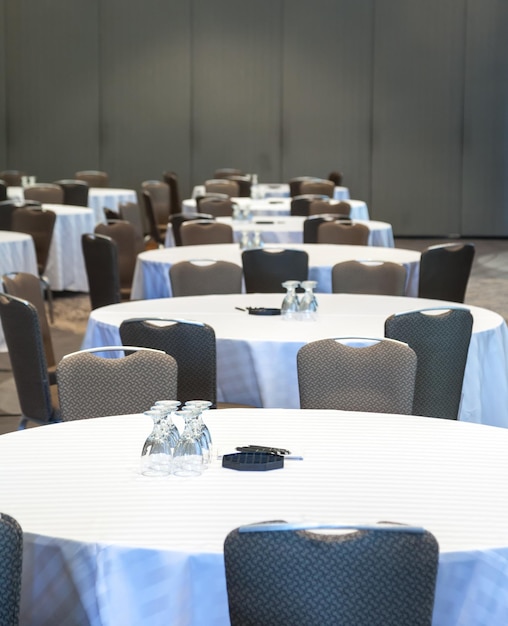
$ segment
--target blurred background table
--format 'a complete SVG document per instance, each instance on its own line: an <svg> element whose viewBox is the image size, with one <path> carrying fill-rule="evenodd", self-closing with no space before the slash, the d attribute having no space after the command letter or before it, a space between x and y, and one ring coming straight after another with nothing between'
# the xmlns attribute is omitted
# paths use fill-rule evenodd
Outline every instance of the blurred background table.
<svg viewBox="0 0 508 626"><path fill-rule="evenodd" d="M290 188L288 183L259 183L256 188L258 199L269 198L290 198ZM335 186L334 191L334 200L349 200L350 196L349 188L342 186ZM192 198L194 198L205 193L205 185L198 185L193 188L192 194Z"/></svg>

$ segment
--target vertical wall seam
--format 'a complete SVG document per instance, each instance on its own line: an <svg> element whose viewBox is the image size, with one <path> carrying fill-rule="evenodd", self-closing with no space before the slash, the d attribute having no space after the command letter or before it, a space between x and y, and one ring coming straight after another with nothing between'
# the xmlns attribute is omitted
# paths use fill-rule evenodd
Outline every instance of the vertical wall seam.
<svg viewBox="0 0 508 626"><path fill-rule="evenodd" d="M376 4L375 0L372 0L372 18L371 41L371 79L370 110L369 155L370 153L369 191L367 200L371 215L373 217L372 207L374 192L374 126L375 104L375 91L376 69L375 63L376 33L376 23L377 17Z"/></svg>
<svg viewBox="0 0 508 626"><path fill-rule="evenodd" d="M101 35L102 33L102 0L97 0L96 8L97 16L97 104L98 126L97 130L98 136L98 169L104 170L104 131L103 126L104 122L103 113L103 93L102 86L103 77L101 73L101 61L103 52Z"/></svg>
<svg viewBox="0 0 508 626"><path fill-rule="evenodd" d="M189 133L188 137L189 145L189 158L188 167L191 189L195 183L194 161L195 139L195 91L194 87L195 75L195 66L194 45L195 41L194 32L194 19L195 13L194 8L194 0L191 0L189 4L189 82L189 107L190 111L189 120Z"/></svg>
<svg viewBox="0 0 508 626"><path fill-rule="evenodd" d="M462 75L460 123L460 135L459 139L460 159L459 185L458 196L459 205L458 210L458 225L459 235L463 237L464 189L465 155L465 135L466 131L465 126L466 90L467 57L468 25L468 4L469 0L464 0L463 11L463 25L462 48Z"/></svg>
<svg viewBox="0 0 508 626"><path fill-rule="evenodd" d="M280 19L280 39L280 49L279 86L279 96L280 100L279 105L279 162L278 180L282 181L283 177L284 165L284 67L285 33L284 25L285 21L285 0L281 0L279 13Z"/></svg>

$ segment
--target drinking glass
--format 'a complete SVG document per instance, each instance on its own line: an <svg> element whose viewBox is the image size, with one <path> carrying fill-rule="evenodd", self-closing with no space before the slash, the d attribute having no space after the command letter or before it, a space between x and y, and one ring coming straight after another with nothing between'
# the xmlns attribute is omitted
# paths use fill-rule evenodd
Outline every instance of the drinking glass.
<svg viewBox="0 0 508 626"><path fill-rule="evenodd" d="M162 420L162 427L164 435L168 440L171 448L174 450L180 437L180 433L172 418L173 413L176 412L181 404L179 401L163 400L156 402L153 408L163 411Z"/></svg>
<svg viewBox="0 0 508 626"><path fill-rule="evenodd" d="M173 475L186 477L200 475L203 470L203 453L201 445L199 441L199 434L195 425L195 411L190 407L176 411L176 415L180 416L184 419L185 427L183 432L175 448L173 456Z"/></svg>
<svg viewBox="0 0 508 626"><path fill-rule="evenodd" d="M153 419L153 426L152 431L144 443L141 454L141 473L146 476L166 476L170 474L171 468L171 448L168 441L164 435L162 424L163 412L159 409L152 409L143 413Z"/></svg>
<svg viewBox="0 0 508 626"><path fill-rule="evenodd" d="M317 285L317 281L301 281L301 286L305 291L305 292L300 301L299 310L302 319L315 319L318 306L313 290Z"/></svg>
<svg viewBox="0 0 508 626"><path fill-rule="evenodd" d="M294 318L299 310L299 301L298 296L296 292L297 287L300 285L300 281L290 280L282 283L282 285L286 290L286 294L283 300L281 307L281 314L285 319L289 319Z"/></svg>
<svg viewBox="0 0 508 626"><path fill-rule="evenodd" d="M211 407L213 402L201 400L190 400L185 403L185 408L189 407L194 411L195 417L195 421L194 426L199 436L199 441L202 446L204 467L206 470L212 459L212 439L208 428L203 419L203 412L207 410Z"/></svg>

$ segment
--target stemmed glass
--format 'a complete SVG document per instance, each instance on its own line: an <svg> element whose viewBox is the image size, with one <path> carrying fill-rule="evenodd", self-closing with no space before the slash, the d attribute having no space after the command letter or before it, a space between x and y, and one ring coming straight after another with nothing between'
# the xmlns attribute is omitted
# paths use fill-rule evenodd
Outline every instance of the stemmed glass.
<svg viewBox="0 0 508 626"><path fill-rule="evenodd" d="M201 445L199 441L199 434L195 425L195 410L190 407L185 407L174 414L183 417L185 424L185 428L174 450L173 459L173 474L184 477L201 475L203 468L203 454Z"/></svg>
<svg viewBox="0 0 508 626"><path fill-rule="evenodd" d="M281 313L284 318L289 319L294 317L299 310L299 300L296 291L297 288L300 284L300 282L295 280L290 280L282 283L282 285L286 290L286 294L283 300L281 308Z"/></svg>
<svg viewBox="0 0 508 626"><path fill-rule="evenodd" d="M162 412L161 423L164 436L168 439L171 449L174 450L180 438L180 433L177 427L172 420L172 414L176 412L181 403L180 401L161 400L156 402L152 408Z"/></svg>
<svg viewBox="0 0 508 626"><path fill-rule="evenodd" d="M190 400L185 403L185 408L188 407L194 411L196 421L194 425L199 436L199 441L202 447L203 455L204 469L208 466L211 461L212 451L211 452L212 440L209 430L202 418L202 413L211 407L213 402L201 400Z"/></svg>
<svg viewBox="0 0 508 626"><path fill-rule="evenodd" d="M299 307L299 311L305 319L314 319L317 311L318 306L317 301L314 294L314 289L317 285L316 281L306 280L308 281L302 281L301 285L305 292L301 299Z"/></svg>
<svg viewBox="0 0 508 626"><path fill-rule="evenodd" d="M152 431L144 443L141 454L141 474L148 476L166 476L170 474L171 468L171 448L168 439L165 437L162 425L163 413L160 409L152 409L143 413L153 419L153 426Z"/></svg>

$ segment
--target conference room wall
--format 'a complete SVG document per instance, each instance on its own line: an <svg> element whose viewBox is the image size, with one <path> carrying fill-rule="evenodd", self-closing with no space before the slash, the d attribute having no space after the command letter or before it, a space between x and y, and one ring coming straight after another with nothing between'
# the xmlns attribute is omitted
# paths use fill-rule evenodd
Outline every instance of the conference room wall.
<svg viewBox="0 0 508 626"><path fill-rule="evenodd" d="M0 98L0 125L8 128L0 137L0 167L20 167L44 181L71 175L76 169L97 167L110 171L112 184L138 188L142 179L159 177L164 168L178 172L184 196L218 166L238 166L258 173L264 181L277 181L304 173L325 175L332 169L342 169L353 196L367 201L373 218L391 221L399 235L445 235L450 233L508 235L504 139L508 122L506 115L507 11L502 0L432 0L426 4L397 0L315 0L310 11L308 1L148 0L142 3L125 0L0 0L0 48L0 80L6 87Z"/></svg>
<svg viewBox="0 0 508 626"><path fill-rule="evenodd" d="M0 116L0 164L5 163L7 156L7 128L6 105L6 99L5 78L6 74L5 69L5 47L0 45ZM0 35L3 41L3 37L5 30L5 23L3 5L0 3Z"/></svg>

